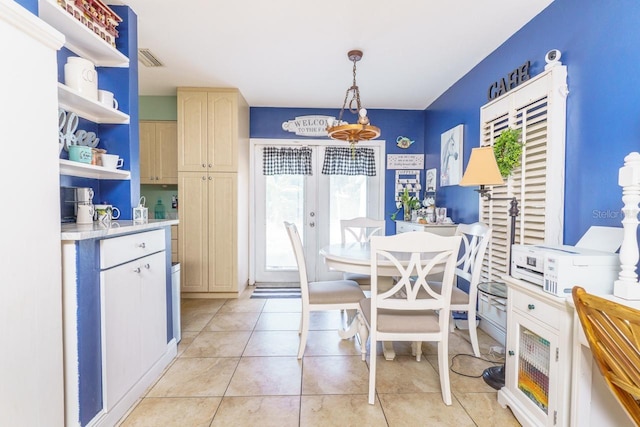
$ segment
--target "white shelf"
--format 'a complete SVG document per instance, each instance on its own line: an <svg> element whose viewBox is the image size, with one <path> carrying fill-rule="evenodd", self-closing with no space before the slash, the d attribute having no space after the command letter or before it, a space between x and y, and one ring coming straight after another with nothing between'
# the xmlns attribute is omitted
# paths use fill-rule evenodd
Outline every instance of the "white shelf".
<svg viewBox="0 0 640 427"><path fill-rule="evenodd" d="M130 120L129 115L115 109L106 107L104 104L85 97L73 89L61 83L58 83L58 101L60 108L75 113L79 116L96 123L103 124L128 124Z"/></svg>
<svg viewBox="0 0 640 427"><path fill-rule="evenodd" d="M108 169L101 166L97 166L89 164L72 161L64 159L59 159L60 165L60 174L85 178L100 179L123 180L131 180L131 175L130 171L115 169Z"/></svg>
<svg viewBox="0 0 640 427"><path fill-rule="evenodd" d="M129 63L129 59L124 55L85 26L64 10L57 4L56 0L39 0L39 17L64 34L66 39L65 46L78 55L91 61L97 66L120 67L128 67Z"/></svg>

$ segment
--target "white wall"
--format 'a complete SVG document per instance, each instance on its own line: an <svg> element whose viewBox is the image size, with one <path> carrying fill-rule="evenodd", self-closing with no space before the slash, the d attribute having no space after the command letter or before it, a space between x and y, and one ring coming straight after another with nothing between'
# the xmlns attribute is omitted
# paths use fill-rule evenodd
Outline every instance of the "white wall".
<svg viewBox="0 0 640 427"><path fill-rule="evenodd" d="M57 131L57 78L56 51L63 44L63 36L12 0L0 0L0 56L3 64L0 68L0 140L3 146L0 161L0 178L3 184L2 203L0 213L0 346L0 426L64 426L62 327L61 260L59 202L59 177Z"/></svg>

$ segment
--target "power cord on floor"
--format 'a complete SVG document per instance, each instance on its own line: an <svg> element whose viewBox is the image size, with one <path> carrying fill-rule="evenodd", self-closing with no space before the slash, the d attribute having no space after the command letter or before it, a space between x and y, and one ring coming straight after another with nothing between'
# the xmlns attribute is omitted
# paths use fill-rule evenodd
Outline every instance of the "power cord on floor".
<svg viewBox="0 0 640 427"><path fill-rule="evenodd" d="M472 354L457 354L452 357L450 367L450 371L461 376L472 378L478 378L482 377L482 373L484 370L478 375L471 375L456 371L453 367L454 362L456 358L461 357L469 357L493 364L495 367L504 363L504 348L496 346L492 346L487 356L493 357L493 360L481 357L477 357Z"/></svg>

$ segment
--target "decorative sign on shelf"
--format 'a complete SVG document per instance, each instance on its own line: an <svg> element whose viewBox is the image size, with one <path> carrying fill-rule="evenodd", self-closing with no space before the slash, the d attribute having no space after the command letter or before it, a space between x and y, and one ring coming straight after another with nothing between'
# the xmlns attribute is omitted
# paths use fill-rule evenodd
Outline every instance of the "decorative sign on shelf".
<svg viewBox="0 0 640 427"><path fill-rule="evenodd" d="M307 116L300 116L288 121L282 123L282 129L300 136L327 136L327 120L336 118L332 116L316 115L309 115Z"/></svg>
<svg viewBox="0 0 640 427"><path fill-rule="evenodd" d="M387 154L387 169L424 169L424 154Z"/></svg>
<svg viewBox="0 0 640 427"><path fill-rule="evenodd" d="M488 89L488 100L492 100L504 94L513 89L530 78L530 61L528 61L518 67L499 80L491 84Z"/></svg>

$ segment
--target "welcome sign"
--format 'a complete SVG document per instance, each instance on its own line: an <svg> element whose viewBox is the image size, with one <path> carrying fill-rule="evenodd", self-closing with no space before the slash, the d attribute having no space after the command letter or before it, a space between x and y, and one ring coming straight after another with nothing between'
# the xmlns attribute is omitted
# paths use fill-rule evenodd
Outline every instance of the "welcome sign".
<svg viewBox="0 0 640 427"><path fill-rule="evenodd" d="M336 119L332 116L316 115L310 115L306 116L300 116L288 121L282 123L282 129L300 136L327 136L327 124L329 119Z"/></svg>

